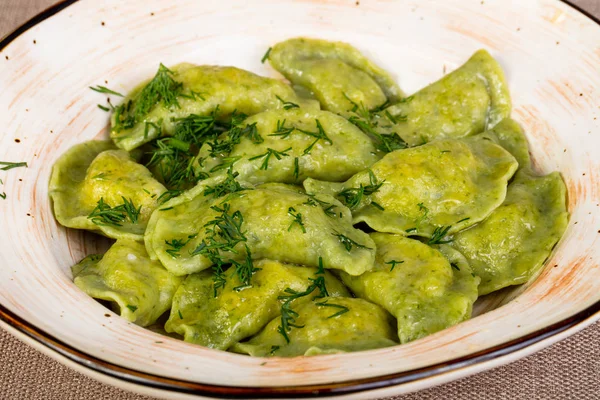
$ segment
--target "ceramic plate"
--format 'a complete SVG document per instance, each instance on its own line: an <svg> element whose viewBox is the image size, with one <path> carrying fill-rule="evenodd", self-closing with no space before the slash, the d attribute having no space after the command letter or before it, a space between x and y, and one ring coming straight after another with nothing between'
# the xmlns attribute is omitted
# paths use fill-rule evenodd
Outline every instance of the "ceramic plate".
<svg viewBox="0 0 600 400"><path fill-rule="evenodd" d="M600 25L559 0L498 1L462 0L402 1L384 0L268 0L252 1L141 0L69 1L55 6L0 43L0 161L28 161L29 167L0 172L7 198L0 201L0 315L1 325L31 344L80 371L132 390L168 397L199 396L222 398L280 398L324 396L361 399L398 394L445 382L517 359L571 334L600 318L600 112ZM107 137L108 116L95 105L105 100L87 87L100 84L125 93L143 78L151 76L160 62L171 65L184 61L201 64L235 65L268 76L279 76L259 59L274 42L300 35L350 42L394 75L408 94L457 67L479 48L487 48L505 68L514 101L513 117L524 126L538 172L561 171L569 191L570 226L538 278L529 285L508 289L478 301L474 319L407 345L357 353L311 357L260 359L207 349L158 335L130 323L104 308L73 285L69 267L99 246L92 235L60 227L53 218L46 188L54 160L73 145L87 140Z"/></svg>

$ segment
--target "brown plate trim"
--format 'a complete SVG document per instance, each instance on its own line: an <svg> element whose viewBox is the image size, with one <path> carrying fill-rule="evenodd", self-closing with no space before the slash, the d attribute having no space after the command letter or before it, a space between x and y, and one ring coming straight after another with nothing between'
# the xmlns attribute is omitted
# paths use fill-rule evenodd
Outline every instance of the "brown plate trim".
<svg viewBox="0 0 600 400"><path fill-rule="evenodd" d="M356 393L409 383L455 371L501 357L526 348L586 322L600 312L600 300L581 312L545 328L516 339L469 355L426 367L377 377L336 383L304 386L274 387L233 387L203 384L158 376L137 371L107 362L78 350L34 326L0 304L0 319L23 334L78 364L96 372L131 383L168 391L227 399L286 398L308 398L332 396ZM63 0L30 19L0 41L0 51L27 30L80 0ZM600 20L584 10L566 0L559 0L578 11L600 25Z"/></svg>

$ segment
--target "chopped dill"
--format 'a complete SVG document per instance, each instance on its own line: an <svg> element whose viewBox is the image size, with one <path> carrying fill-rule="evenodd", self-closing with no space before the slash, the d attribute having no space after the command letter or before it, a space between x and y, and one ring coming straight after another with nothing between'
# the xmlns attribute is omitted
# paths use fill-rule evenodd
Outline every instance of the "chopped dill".
<svg viewBox="0 0 600 400"><path fill-rule="evenodd" d="M288 226L288 231L292 231L291 230L296 223L301 229L303 233L306 233L306 229L304 223L302 219L302 214L296 211L293 207L289 207L288 211L288 215L292 217L293 219L292 223Z"/></svg>
<svg viewBox="0 0 600 400"><path fill-rule="evenodd" d="M346 251L350 252L352 249L352 247L368 249L370 250L372 249L368 247L360 244L356 242L348 237L342 234L336 233L331 234L335 236L336 236L341 244L345 247Z"/></svg>
<svg viewBox="0 0 600 400"><path fill-rule="evenodd" d="M390 272L393 271L396 266L396 265L404 263L404 261L391 260L391 261L384 263L390 265L391 265Z"/></svg>
<svg viewBox="0 0 600 400"><path fill-rule="evenodd" d="M446 226L436 227L431 237L428 241L427 244L442 244L449 243L453 241L453 239L445 239L446 235L447 237L448 232L451 228L450 224L449 226Z"/></svg>
<svg viewBox="0 0 600 400"><path fill-rule="evenodd" d="M363 185L362 182L358 188L348 188L341 191L335 196L339 197L342 201L342 202L352 210L356 209L360 205L363 200L364 196L369 196L378 191L386 180L379 182L378 180L372 171L368 169L370 184L368 185ZM376 208L382 207L378 204L379 207Z"/></svg>
<svg viewBox="0 0 600 400"><path fill-rule="evenodd" d="M288 110L294 108L299 108L299 105L295 103L283 100L280 96L276 95L276 98L283 104L283 108L284 110Z"/></svg>
<svg viewBox="0 0 600 400"><path fill-rule="evenodd" d="M283 301L281 308L281 323L278 327L278 332L283 336L287 343L291 343L288 334L292 328L303 328L304 325L296 325L296 318L300 315L292 309L292 302L297 299L303 297L308 296L316 290L320 292L313 299L328 297L329 295L325 284L324 269L322 257L319 257L319 267L316 273L317 277L315 278L309 278L310 285L303 292L299 292L290 288L286 288L283 295L278 296L278 299Z"/></svg>
<svg viewBox="0 0 600 400"><path fill-rule="evenodd" d="M117 95L115 96L124 97L124 95L118 92L112 90L104 86L97 85L96 87L89 87L90 89L99 93Z"/></svg>
<svg viewBox="0 0 600 400"><path fill-rule="evenodd" d="M264 63L269 57L270 53L272 49L272 47L269 47L266 52L263 56L261 60L261 63L265 64Z"/></svg>
<svg viewBox="0 0 600 400"><path fill-rule="evenodd" d="M269 161L272 155L278 160L280 160L284 157L289 156L288 152L293 148L289 147L287 149L280 151L275 150L271 148L267 148L267 151L263 154L259 155L249 158L250 162L251 161L259 159L264 158L264 159L261 165L260 170L267 170L269 165Z"/></svg>
<svg viewBox="0 0 600 400"><path fill-rule="evenodd" d="M325 301L320 303L314 303L318 306L323 307L329 307L338 309L340 310L331 315L326 318L329 319L334 318L348 312L349 308L348 307L332 303L328 303L328 300Z"/></svg>

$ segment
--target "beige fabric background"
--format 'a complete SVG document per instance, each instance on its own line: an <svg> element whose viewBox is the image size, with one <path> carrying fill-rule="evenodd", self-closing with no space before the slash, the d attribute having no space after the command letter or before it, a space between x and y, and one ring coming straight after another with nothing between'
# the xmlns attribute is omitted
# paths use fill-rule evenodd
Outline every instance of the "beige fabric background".
<svg viewBox="0 0 600 400"><path fill-rule="evenodd" d="M600 399L600 322L570 338L518 362L454 382L431 389L395 398L393 400L476 399L519 399L536 400L559 399ZM4 331L0 329L0 399L13 400L29 399L110 400L152 400L148 397L135 395L97 382L67 368L25 345ZM0 39L37 13L53 4L56 0L0 0ZM600 19L600 0L572 0L579 5Z"/></svg>

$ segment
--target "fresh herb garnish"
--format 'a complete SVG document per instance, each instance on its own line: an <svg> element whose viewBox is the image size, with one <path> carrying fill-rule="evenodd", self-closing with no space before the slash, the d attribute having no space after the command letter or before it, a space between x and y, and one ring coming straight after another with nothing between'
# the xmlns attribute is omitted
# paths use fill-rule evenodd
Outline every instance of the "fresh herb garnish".
<svg viewBox="0 0 600 400"><path fill-rule="evenodd" d="M264 63L268 58L272 49L272 47L269 47L266 52L263 56L261 60L261 64L262 62L264 65Z"/></svg>
<svg viewBox="0 0 600 400"><path fill-rule="evenodd" d="M292 127L287 127L285 126L286 122L285 118L283 121L279 120L277 121L276 130L271 134L267 136L278 136L284 139L288 138L290 135L295 129L295 127L291 126Z"/></svg>
<svg viewBox="0 0 600 400"><path fill-rule="evenodd" d="M323 127L318 119L315 120L317 131L315 132L304 130L297 128L296 129L301 132L305 134L315 138L315 139L308 147L303 150L303 154L306 155L310 154L310 153L319 140L322 140L327 143L332 144L331 139L327 135Z"/></svg>
<svg viewBox="0 0 600 400"><path fill-rule="evenodd" d="M449 243L453 241L453 239L448 239L446 240L444 239L451 228L450 224L449 226L446 226L436 227L431 237L428 241L427 244L442 244Z"/></svg>
<svg viewBox="0 0 600 400"><path fill-rule="evenodd" d="M470 217L465 217L467 218L464 218L458 221L457 224L463 222L464 222L470 219Z"/></svg>
<svg viewBox="0 0 600 400"><path fill-rule="evenodd" d="M141 90L134 100L130 100L126 103L122 104L115 108L115 123L113 129L118 132L122 130L131 128L137 123L144 122L144 118L156 105L160 103L165 107L180 107L178 99L182 92L183 88L183 83L175 81L173 77L175 73L160 63L158 71L151 81Z"/></svg>
<svg viewBox="0 0 600 400"><path fill-rule="evenodd" d="M459 271L460 271L460 269L457 264L453 263L451 263L451 267L456 270Z"/></svg>
<svg viewBox="0 0 600 400"><path fill-rule="evenodd" d="M377 113L381 112L387 105L387 102L380 106L372 110L368 110L363 103L358 104L352 100L344 93L345 98L354 106L349 111L355 114L348 118L348 121L355 125L364 132L373 136L378 140L376 148L385 152L390 152L395 150L407 148L407 144L397 133L381 133L377 130L382 128L378 122L379 117ZM386 110L383 114L394 124L401 120L405 120L407 117L394 117Z"/></svg>
<svg viewBox="0 0 600 400"><path fill-rule="evenodd" d="M335 205L318 199L314 196L316 195L307 194L308 198L309 197L307 201L303 203L303 204L315 207L320 206L328 217L336 217L335 207L337 207Z"/></svg>
<svg viewBox="0 0 600 400"><path fill-rule="evenodd" d="M371 203L372 207L373 206L381 211L383 211L386 209L378 203L373 201Z"/></svg>
<svg viewBox="0 0 600 400"><path fill-rule="evenodd" d="M288 210L288 215L290 215L293 219L292 223L288 226L288 231L292 231L291 230L296 223L301 229L303 233L306 233L306 231L303 220L302 219L302 214L296 211L293 207L289 207Z"/></svg>
<svg viewBox="0 0 600 400"><path fill-rule="evenodd" d="M218 184L213 187L207 186L203 193L204 196L212 195L215 199L223 196L227 194L233 193L245 190L236 179L239 174L238 172L233 173L231 167L227 171L227 175L226 179L222 182Z"/></svg>
<svg viewBox="0 0 600 400"><path fill-rule="evenodd" d="M225 157L222 159L222 163L211 168L210 173L215 172L224 169L231 169L235 162L239 161L241 158L241 156L236 156L234 157Z"/></svg>
<svg viewBox="0 0 600 400"><path fill-rule="evenodd" d="M280 346L274 345L272 345L270 351L270 355L274 355L274 352L280 349Z"/></svg>
<svg viewBox="0 0 600 400"><path fill-rule="evenodd" d="M348 307L332 303L328 303L327 300L324 302L318 303L314 303L318 306L323 307L330 307L335 308L340 310L331 315L326 318L329 319L334 318L348 312L349 308Z"/></svg>
<svg viewBox="0 0 600 400"><path fill-rule="evenodd" d="M303 292L299 292L288 287L284 290L285 295L278 296L278 299L284 301L281 307L281 324L278 328L278 332L283 336L287 343L291 343L288 334L292 328L303 328L305 325L296 325L296 318L300 315L291 308L291 303L295 300L309 295L318 289L319 294L314 297L314 299L327 297L329 296L325 285L324 268L322 258L319 256L319 267L316 273L317 277L315 278L309 278L310 285Z"/></svg>
<svg viewBox="0 0 600 400"><path fill-rule="evenodd" d="M118 92L112 90L104 86L97 85L96 87L89 87L90 89L99 93L117 95L115 96L124 97L124 95Z"/></svg>
<svg viewBox="0 0 600 400"><path fill-rule="evenodd" d="M167 252L171 257L176 258L180 257L180 252L182 248L188 244L191 240L197 236L197 234L192 234L194 235L188 235L187 240L175 239L173 239L170 241L165 240L165 244L171 248L166 250L166 254Z"/></svg>
<svg viewBox="0 0 600 400"><path fill-rule="evenodd" d="M122 196L124 203L116 207L112 207L104 202L104 198L100 198L95 209L86 217L89 219L95 224L99 226L121 226L128 218L131 223L137 223L141 210L141 206L137 208L134 205L131 199L128 200Z"/></svg>
<svg viewBox="0 0 600 400"><path fill-rule="evenodd" d="M243 284L232 289L239 292L244 289L252 287L251 282L252 277L255 272L259 270L258 268L255 268L253 264L251 252L247 245L245 245L246 255L244 262L239 262L232 260L230 260L241 283Z"/></svg>
<svg viewBox="0 0 600 400"><path fill-rule="evenodd" d="M356 209L360 205L362 201L364 196L369 196L378 191L386 180L379 182L374 173L370 170L368 171L369 175L370 183L369 185L363 185L362 182L358 188L348 188L341 191L336 195L342 200L342 202L352 210ZM376 208L382 207L378 204L379 207Z"/></svg>
<svg viewBox="0 0 600 400"><path fill-rule="evenodd" d="M23 167L28 167L28 166L27 162L6 162L0 161L0 166L3 166L0 170L5 171L7 171L14 168Z"/></svg>
<svg viewBox="0 0 600 400"><path fill-rule="evenodd" d="M246 255L245 262L241 263L231 259L226 258L223 253L233 253L237 255L238 251L235 247L240 243L246 242L247 238L242 230L243 216L239 210L231 213L230 203L224 203L220 206L212 206L211 209L219 213L215 218L204 225L205 231L205 237L199 246L189 254L193 255L199 254L208 258L213 264L213 281L214 295L216 298L219 288L224 287L226 281L223 266L228 263L233 265L238 276L243 285L241 286L249 287L252 275L257 269L253 266L250 248L245 244Z"/></svg>
<svg viewBox="0 0 600 400"><path fill-rule="evenodd" d="M410 233L418 230L416 229L418 228L412 228L405 230L406 233Z"/></svg>
<svg viewBox="0 0 600 400"><path fill-rule="evenodd" d="M97 107L106 112L109 112L110 110L110 108L100 105L102 104L97 104Z"/></svg>
<svg viewBox="0 0 600 400"><path fill-rule="evenodd" d="M158 204L163 204L169 200L180 195L182 192L182 190L178 190L174 189L172 190L168 190L160 195L157 200Z"/></svg>
<svg viewBox="0 0 600 400"><path fill-rule="evenodd" d="M371 250L372 249L368 247L360 244L351 239L344 235L336 232L332 234L337 237L340 242L345 248L348 252L351 251L353 246L357 248L362 248Z"/></svg>
<svg viewBox="0 0 600 400"><path fill-rule="evenodd" d="M404 263L404 261L391 260L391 261L384 263L390 265L391 265L390 272L393 271L396 265Z"/></svg>
<svg viewBox="0 0 600 400"><path fill-rule="evenodd" d="M7 197L7 196L5 192L1 192L3 193L0 193L0 199L1 197L4 201Z"/></svg>
<svg viewBox="0 0 600 400"><path fill-rule="evenodd" d="M276 95L276 98L283 104L283 108L284 110L288 110L294 108L299 108L299 105L295 103L283 100L280 96Z"/></svg>
<svg viewBox="0 0 600 400"><path fill-rule="evenodd" d="M267 151L263 154L259 155L249 158L250 162L251 161L259 159L264 158L264 159L261 165L260 170L267 170L270 158L273 156L278 160L280 160L284 157L290 156L286 153L292 149L291 147L287 148L287 149L280 151L275 150L271 148L267 148Z"/></svg>
<svg viewBox="0 0 600 400"><path fill-rule="evenodd" d="M299 159L300 158L296 157L294 159L294 168L293 172L294 178L297 182L299 175Z"/></svg>
<svg viewBox="0 0 600 400"><path fill-rule="evenodd" d="M138 308L137 306L129 305L125 306L132 312L135 312Z"/></svg>
<svg viewBox="0 0 600 400"><path fill-rule="evenodd" d="M183 314L182 316L181 310L178 310L178 315L180 319L183 319Z"/></svg>
<svg viewBox="0 0 600 400"><path fill-rule="evenodd" d="M242 137L246 136L255 144L261 144L264 140L258 131L256 124L257 123L249 124L244 127L240 125L243 120L240 120L237 115L233 114L231 121L231 127L220 137L215 137L214 140L206 142L210 149L209 153L210 157L228 156L232 151L235 146L241 142ZM241 114L245 120L245 115Z"/></svg>
<svg viewBox="0 0 600 400"><path fill-rule="evenodd" d="M422 223L428 218L429 210L422 202L417 204L418 207L421 214L416 220L416 225L415 230L419 230L421 223Z"/></svg>

